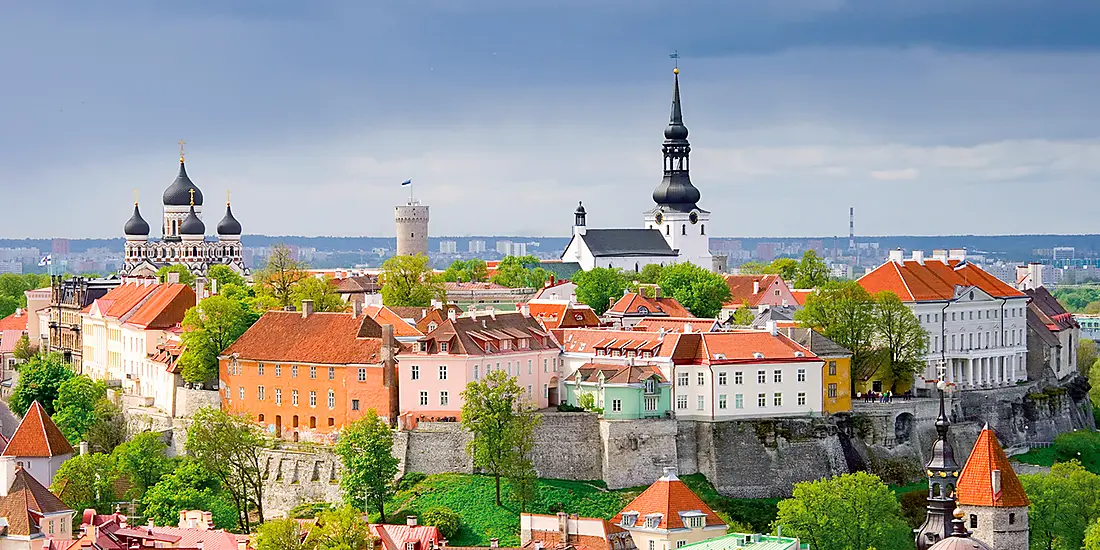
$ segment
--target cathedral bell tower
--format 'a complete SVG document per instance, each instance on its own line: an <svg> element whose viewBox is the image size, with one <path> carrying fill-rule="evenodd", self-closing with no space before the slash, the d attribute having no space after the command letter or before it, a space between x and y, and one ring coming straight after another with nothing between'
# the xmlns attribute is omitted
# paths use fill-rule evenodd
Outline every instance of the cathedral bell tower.
<svg viewBox="0 0 1100 550"><path fill-rule="evenodd" d="M679 70L677 66L674 70L674 89L670 119L664 133L665 140L662 147L663 161L663 178L651 196L657 205L644 215L644 228L659 230L672 249L679 251L678 262L689 262L708 270L712 269L712 257L709 250L709 237L705 231L710 213L699 208L700 192L691 182L689 170L691 146L687 139L688 131L683 121L678 78Z"/></svg>
<svg viewBox="0 0 1100 550"><path fill-rule="evenodd" d="M949 429L950 423L945 412L945 396L946 382L941 379L937 385L939 392L939 413L935 425L939 436L931 448L931 456L925 468L929 486L927 501L927 515L925 521L915 532L915 542L918 550L927 550L941 540L950 536L952 532L951 519L955 506L955 492L960 472L960 468L954 457L954 450L949 438Z"/></svg>

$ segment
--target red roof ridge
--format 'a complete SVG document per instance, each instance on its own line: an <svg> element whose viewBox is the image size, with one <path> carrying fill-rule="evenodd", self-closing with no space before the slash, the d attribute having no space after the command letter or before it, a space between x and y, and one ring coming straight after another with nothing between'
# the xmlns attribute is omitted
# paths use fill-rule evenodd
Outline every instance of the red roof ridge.
<svg viewBox="0 0 1100 550"><path fill-rule="evenodd" d="M29 457L50 457L74 453L72 446L60 431L39 402L34 401L12 436L8 445L0 456Z"/></svg>
<svg viewBox="0 0 1100 550"><path fill-rule="evenodd" d="M1025 507L1030 504L1024 489L1007 458L994 432L986 425L980 434L960 475L956 489L958 502L963 505L994 507ZM1000 487L994 486L998 480Z"/></svg>

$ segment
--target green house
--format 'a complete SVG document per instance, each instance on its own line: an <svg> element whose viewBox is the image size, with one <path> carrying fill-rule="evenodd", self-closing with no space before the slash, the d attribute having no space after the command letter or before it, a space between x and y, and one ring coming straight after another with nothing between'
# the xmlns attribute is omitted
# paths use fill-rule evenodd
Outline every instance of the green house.
<svg viewBox="0 0 1100 550"><path fill-rule="evenodd" d="M639 365L600 363L585 363L565 383L567 403L574 406L581 406L582 396L591 395L591 404L603 410L604 419L623 419L662 418L668 416L671 410L671 385L656 366L648 365Z"/></svg>

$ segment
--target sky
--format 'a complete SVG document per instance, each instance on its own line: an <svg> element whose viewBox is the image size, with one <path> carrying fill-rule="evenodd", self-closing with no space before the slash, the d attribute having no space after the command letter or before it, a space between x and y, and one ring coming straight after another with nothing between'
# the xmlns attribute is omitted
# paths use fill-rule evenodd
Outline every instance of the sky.
<svg viewBox="0 0 1100 550"><path fill-rule="evenodd" d="M136 189L144 218L159 226L161 194L177 175L178 140L185 139L188 174L206 195L205 221L212 234L228 190L245 232L275 235L392 236L394 206L409 198L400 181L412 178L414 194L430 205L432 235L568 235L577 201L584 201L590 227L639 227L661 176L660 146L671 103L673 53L678 51L684 116L692 146L692 176L715 236L844 236L852 206L859 234L1098 233L1094 207L1100 197L1100 4L1092 0L530 0L373 0L105 1L5 2L0 14L0 237L115 237L130 214Z"/></svg>

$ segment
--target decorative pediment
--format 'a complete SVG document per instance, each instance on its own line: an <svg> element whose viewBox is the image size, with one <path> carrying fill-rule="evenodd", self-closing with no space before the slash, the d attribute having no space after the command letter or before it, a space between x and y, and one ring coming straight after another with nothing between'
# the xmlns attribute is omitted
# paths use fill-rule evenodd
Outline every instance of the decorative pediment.
<svg viewBox="0 0 1100 550"><path fill-rule="evenodd" d="M956 285L955 288L954 299L959 302L969 302L990 301L997 300L980 288L975 286L970 286Z"/></svg>

